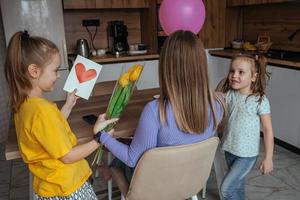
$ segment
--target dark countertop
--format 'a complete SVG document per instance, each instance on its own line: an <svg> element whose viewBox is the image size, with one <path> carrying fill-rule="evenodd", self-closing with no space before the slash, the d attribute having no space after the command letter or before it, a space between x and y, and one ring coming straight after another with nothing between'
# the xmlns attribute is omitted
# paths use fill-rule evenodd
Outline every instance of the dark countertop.
<svg viewBox="0 0 300 200"><path fill-rule="evenodd" d="M293 68L296 69L300 70L300 56L299 59L288 60L271 58L267 58L268 60L268 64L273 65L277 65L281 67ZM224 49L222 50L210 50L209 52L212 56L216 56L230 58L240 53L247 54L253 54L253 52L249 51L238 50L232 49Z"/></svg>
<svg viewBox="0 0 300 200"><path fill-rule="evenodd" d="M155 54L147 53L147 54L129 55L120 55L119 57L115 57L117 56L111 54L107 54L102 56L93 56L89 58L91 60L98 63L103 64L115 63L122 62L127 62L145 60L152 60L157 59L159 58L159 54Z"/></svg>

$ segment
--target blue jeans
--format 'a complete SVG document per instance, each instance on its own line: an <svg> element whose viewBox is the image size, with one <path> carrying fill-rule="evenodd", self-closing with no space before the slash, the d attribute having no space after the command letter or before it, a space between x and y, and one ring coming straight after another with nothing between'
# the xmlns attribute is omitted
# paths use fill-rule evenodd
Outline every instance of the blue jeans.
<svg viewBox="0 0 300 200"><path fill-rule="evenodd" d="M225 200L245 200L245 179L246 177L253 167L257 159L257 156L251 157L241 157L237 156L225 151L225 157L228 168L228 171L223 179L221 186L221 191L222 195Z"/></svg>

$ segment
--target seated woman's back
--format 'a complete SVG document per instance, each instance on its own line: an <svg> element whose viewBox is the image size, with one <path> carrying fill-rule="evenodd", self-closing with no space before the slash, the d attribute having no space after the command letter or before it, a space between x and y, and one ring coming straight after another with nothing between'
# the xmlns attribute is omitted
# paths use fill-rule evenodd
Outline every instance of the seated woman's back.
<svg viewBox="0 0 300 200"><path fill-rule="evenodd" d="M213 116L209 108L209 117L208 126L205 130L204 132L191 134L180 130L177 125L172 108L170 104L167 105L166 116L167 122L168 123L164 124L159 123L160 125L159 130L158 128L157 143L156 147L171 146L189 144L202 141L214 136L216 129L215 131L213 120ZM220 103L216 102L216 107L218 122L219 122L222 116L223 111L221 106ZM153 101L149 103L149 106L154 110L158 109L158 103L157 101ZM160 122L159 115L156 115L155 118L157 118L158 122Z"/></svg>

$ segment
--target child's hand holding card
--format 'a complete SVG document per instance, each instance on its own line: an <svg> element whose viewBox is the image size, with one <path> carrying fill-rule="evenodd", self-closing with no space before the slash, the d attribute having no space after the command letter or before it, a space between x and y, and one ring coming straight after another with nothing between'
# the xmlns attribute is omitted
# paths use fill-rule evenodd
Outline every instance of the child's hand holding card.
<svg viewBox="0 0 300 200"><path fill-rule="evenodd" d="M75 90L73 89L77 89L76 95L85 99L88 100L89 97L92 91L98 77L103 66L90 60L79 55L78 55L75 60L70 73L63 89L68 92L71 92Z"/></svg>

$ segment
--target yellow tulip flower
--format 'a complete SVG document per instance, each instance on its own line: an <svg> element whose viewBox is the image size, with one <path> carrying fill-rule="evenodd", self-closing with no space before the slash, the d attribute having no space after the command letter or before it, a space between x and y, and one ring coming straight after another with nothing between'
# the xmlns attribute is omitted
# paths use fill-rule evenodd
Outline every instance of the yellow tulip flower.
<svg viewBox="0 0 300 200"><path fill-rule="evenodd" d="M137 64L135 65L128 70L128 71L130 74L130 81L134 82L135 81L138 79L142 71L143 67L140 65Z"/></svg>
<svg viewBox="0 0 300 200"><path fill-rule="evenodd" d="M124 87L129 84L129 73L125 73L120 77L119 82L119 84L123 87Z"/></svg>

